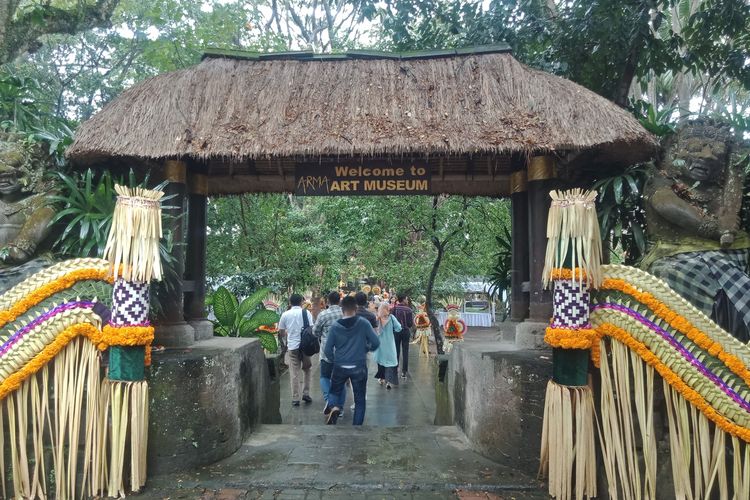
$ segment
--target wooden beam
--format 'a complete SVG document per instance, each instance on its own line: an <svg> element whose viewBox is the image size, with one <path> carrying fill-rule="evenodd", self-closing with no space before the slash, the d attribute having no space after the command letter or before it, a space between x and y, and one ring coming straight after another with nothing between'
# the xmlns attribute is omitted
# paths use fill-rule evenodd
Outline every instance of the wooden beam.
<svg viewBox="0 0 750 500"><path fill-rule="evenodd" d="M234 176L208 176L208 195L220 195L252 193L295 192L295 179L289 176L285 178L271 175L238 175ZM463 174L446 174L441 178L432 178L432 193L474 196L502 197L510 196L510 176L497 176L493 179L489 176L476 176L472 179L466 179Z"/></svg>

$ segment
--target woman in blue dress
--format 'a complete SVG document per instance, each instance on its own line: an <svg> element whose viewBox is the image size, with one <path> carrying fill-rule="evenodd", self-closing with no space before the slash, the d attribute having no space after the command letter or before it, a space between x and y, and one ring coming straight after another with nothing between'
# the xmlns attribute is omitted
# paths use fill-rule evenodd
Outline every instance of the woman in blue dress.
<svg viewBox="0 0 750 500"><path fill-rule="evenodd" d="M386 303L382 303L378 310L378 327L377 332L380 338L380 347L373 353L373 358L378 365L378 371L375 376L381 385L385 384L387 389L391 389L391 387L398 384L398 362L394 332L401 332L402 326L398 321L390 312L390 306Z"/></svg>

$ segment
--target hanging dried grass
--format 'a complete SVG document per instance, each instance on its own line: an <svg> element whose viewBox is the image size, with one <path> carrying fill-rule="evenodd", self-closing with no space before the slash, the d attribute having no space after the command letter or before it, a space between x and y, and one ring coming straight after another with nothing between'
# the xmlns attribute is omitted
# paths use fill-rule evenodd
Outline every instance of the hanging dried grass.
<svg viewBox="0 0 750 500"><path fill-rule="evenodd" d="M549 495L559 500L590 498L596 496L595 444L593 431L594 425L594 403L591 388L587 386L577 387L566 387L549 380L546 392L540 460L540 476L548 476Z"/></svg>
<svg viewBox="0 0 750 500"><path fill-rule="evenodd" d="M543 276L543 283L545 287L549 286L554 269L568 267L572 269L579 268L584 271L585 278L593 288L598 288L601 283L601 267L602 253L601 238L595 205L597 192L575 189L567 191L553 190L550 194L552 200L547 223L547 246ZM576 273L573 273L573 282L577 281ZM571 258L567 260L569 253Z"/></svg>
<svg viewBox="0 0 750 500"><path fill-rule="evenodd" d="M605 355L606 342L601 340L601 420L599 424L599 435L610 497L627 499L656 498L657 447L654 430L653 415L654 392L653 387L654 369L642 362L639 357L620 342L612 339L610 356ZM639 456L639 442L642 448L642 466ZM640 434L636 434L636 423Z"/></svg>
<svg viewBox="0 0 750 500"><path fill-rule="evenodd" d="M37 373L28 379L12 394L0 403L0 482L3 498L47 498L51 496L61 500L99 495L106 479L106 470L96 464L105 447L106 421L101 418L102 410L100 394L98 351L93 344L80 337L67 345L57 356L51 366L46 365ZM3 415L7 416L8 440L11 476L10 485L6 483L4 456L6 441ZM54 489L49 491L49 474L54 470ZM84 439L83 458L79 459L80 452L79 439L82 435ZM48 462L47 447L51 447L52 467ZM78 470L79 464L83 468L80 475Z"/></svg>
<svg viewBox="0 0 750 500"><path fill-rule="evenodd" d="M138 492L146 483L146 465L148 422L148 386L145 381L135 382L125 382L109 380L104 383L109 393L111 426L110 433L111 452L109 458L110 473L107 488L108 495L112 497L122 497L126 494L125 477L125 453L129 437L130 441L130 489Z"/></svg>
<svg viewBox="0 0 750 500"><path fill-rule="evenodd" d="M104 258L108 260L115 276L122 265L121 277L128 281L145 283L153 279L161 280L162 271L159 247L159 241L162 236L161 207L160 202L164 192L116 185L115 189L119 196L117 200L110 232L104 252Z"/></svg>

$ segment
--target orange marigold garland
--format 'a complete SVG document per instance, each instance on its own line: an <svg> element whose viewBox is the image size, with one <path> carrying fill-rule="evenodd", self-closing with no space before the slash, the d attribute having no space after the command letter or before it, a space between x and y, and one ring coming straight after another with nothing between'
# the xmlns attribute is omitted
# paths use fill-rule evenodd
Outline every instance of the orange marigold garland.
<svg viewBox="0 0 750 500"><path fill-rule="evenodd" d="M743 380L746 384L750 385L750 371L744 363L736 356L725 351L721 344L713 340L695 326L688 320L674 311L648 292L642 292L632 285L621 279L608 278L603 281L602 289L615 290L630 296L647 307L658 317L666 322L673 328L684 335L702 349L723 362L726 367Z"/></svg>
<svg viewBox="0 0 750 500"><path fill-rule="evenodd" d="M636 339L625 330L608 322L597 326L597 330L603 335L607 335L621 342L634 352L646 363L654 368L666 382L676 390L689 402L724 431L745 441L750 443L750 429L735 424L719 413L699 393L684 382L679 375L674 372L666 365L644 344Z"/></svg>
<svg viewBox="0 0 750 500"><path fill-rule="evenodd" d="M102 333L96 326L86 323L81 323L70 326L55 337L53 341L47 345L25 365L20 369L12 374L0 383L0 400L3 400L10 393L19 388L22 382L33 375L52 360L63 348L76 338L80 336L86 336L94 345L99 346L102 342Z"/></svg>
<svg viewBox="0 0 750 500"><path fill-rule="evenodd" d="M12 307L6 310L0 311L0 328L15 320L33 307L56 294L69 288L81 281L88 280L106 281L112 283L113 279L108 268L94 269L89 268L76 270L66 274L55 280L40 287L23 298L14 303Z"/></svg>
<svg viewBox="0 0 750 500"><path fill-rule="evenodd" d="M556 327L547 327L545 331L545 335L544 339L546 343L555 348L570 349L591 349L599 339L598 333L593 328L583 328L579 329Z"/></svg>

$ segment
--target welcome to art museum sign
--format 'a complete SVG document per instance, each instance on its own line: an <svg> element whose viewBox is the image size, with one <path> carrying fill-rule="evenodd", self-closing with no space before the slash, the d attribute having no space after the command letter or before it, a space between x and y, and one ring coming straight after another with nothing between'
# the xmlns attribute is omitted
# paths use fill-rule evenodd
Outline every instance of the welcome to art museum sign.
<svg viewBox="0 0 750 500"><path fill-rule="evenodd" d="M351 166L344 164L300 164L296 165L295 184L295 194L302 196L370 195L414 195L431 193L431 179L430 172L426 165L417 163L393 165L373 163L373 164Z"/></svg>

